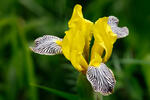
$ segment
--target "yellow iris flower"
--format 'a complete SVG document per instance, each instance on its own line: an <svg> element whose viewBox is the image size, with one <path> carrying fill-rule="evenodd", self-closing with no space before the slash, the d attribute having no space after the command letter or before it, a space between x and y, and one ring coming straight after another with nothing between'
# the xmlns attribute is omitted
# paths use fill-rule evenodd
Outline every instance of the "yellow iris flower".
<svg viewBox="0 0 150 100"><path fill-rule="evenodd" d="M63 39L61 39L55 36L47 35L46 35L35 40L35 47L31 48L35 53L37 53L47 55L64 54L64 55L72 64L79 72L84 72L82 73L86 74L88 80L91 84L95 92L99 92L104 95L107 95L112 93L114 86L116 82L113 74L111 70L104 64L110 57L112 52L113 46L113 45L117 39L118 38L122 38L127 36L129 32L127 28L125 27L120 28L117 25L119 21L116 17L112 16L100 18L94 23L84 18L82 13L82 9L81 5L77 4L78 5L75 5L73 13L71 18L68 24L69 28L70 29L65 32L65 35ZM94 43L92 47L91 52L89 52L90 46L90 42L93 35L94 37ZM89 62L89 53L91 53L91 59Z"/></svg>

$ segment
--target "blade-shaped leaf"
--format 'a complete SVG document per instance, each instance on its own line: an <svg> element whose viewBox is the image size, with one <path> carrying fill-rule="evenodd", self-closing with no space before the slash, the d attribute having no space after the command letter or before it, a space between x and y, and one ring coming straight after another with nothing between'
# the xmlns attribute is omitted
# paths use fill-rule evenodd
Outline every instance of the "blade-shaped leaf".
<svg viewBox="0 0 150 100"><path fill-rule="evenodd" d="M78 100L78 96L73 94L68 93L54 89L43 86L35 84L31 84L31 86L37 87L50 92L56 95L66 99L69 100Z"/></svg>

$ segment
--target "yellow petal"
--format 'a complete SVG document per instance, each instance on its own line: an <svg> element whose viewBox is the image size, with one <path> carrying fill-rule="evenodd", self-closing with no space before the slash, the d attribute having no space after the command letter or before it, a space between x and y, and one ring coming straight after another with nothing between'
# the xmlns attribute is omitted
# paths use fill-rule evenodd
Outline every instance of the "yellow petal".
<svg viewBox="0 0 150 100"><path fill-rule="evenodd" d="M89 54L88 53L86 54L84 53L85 49L87 52L89 49L89 42L91 39L91 31L93 24L93 23L83 18L82 11L82 7L80 5L76 5L73 12L72 16L68 24L69 26L69 30L65 32L66 34L63 40L62 41L61 45L62 47L62 51L64 55L67 59L71 61L72 65L79 71L85 71L87 69L88 65L87 59L84 57Z"/></svg>
<svg viewBox="0 0 150 100"><path fill-rule="evenodd" d="M113 47L113 45L117 38L117 35L116 34L112 32L110 25L108 25L108 17L105 17L98 19L94 25L93 32L94 37L95 39L94 44L92 48L91 56L91 60L90 65L95 66L101 65L100 64L102 61L102 56L105 49L105 55L103 59L103 62L106 62L109 58L111 55Z"/></svg>

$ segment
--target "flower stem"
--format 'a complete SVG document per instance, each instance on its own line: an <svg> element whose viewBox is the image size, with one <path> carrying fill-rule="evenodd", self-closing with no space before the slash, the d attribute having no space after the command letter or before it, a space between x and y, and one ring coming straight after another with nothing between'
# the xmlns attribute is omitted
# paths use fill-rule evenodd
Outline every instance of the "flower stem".
<svg viewBox="0 0 150 100"><path fill-rule="evenodd" d="M79 100L95 100L97 99L94 99L94 95L93 90L85 75L81 73L80 73L78 77L77 84L77 89L79 97Z"/></svg>
<svg viewBox="0 0 150 100"><path fill-rule="evenodd" d="M93 90L90 83L89 82L86 77L85 74L81 73L80 72L78 77L77 84L77 90L79 98L79 100L103 100L103 96L99 93L93 92Z"/></svg>
<svg viewBox="0 0 150 100"><path fill-rule="evenodd" d="M95 95L95 100L103 100L103 96L99 93L94 93Z"/></svg>

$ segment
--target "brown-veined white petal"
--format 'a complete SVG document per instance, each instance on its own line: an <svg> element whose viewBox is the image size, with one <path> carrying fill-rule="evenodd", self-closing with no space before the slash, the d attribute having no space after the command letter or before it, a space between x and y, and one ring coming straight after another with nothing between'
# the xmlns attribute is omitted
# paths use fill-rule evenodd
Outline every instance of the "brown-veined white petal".
<svg viewBox="0 0 150 100"><path fill-rule="evenodd" d="M45 35L42 37L37 38L34 42L35 42L35 46L30 48L32 49L31 50L36 53L44 55L50 55L61 54L62 53L61 46L60 46L55 42L57 41L61 41L63 40L55 36L47 35Z"/></svg>
<svg viewBox="0 0 150 100"><path fill-rule="evenodd" d="M114 16L109 16L108 21L108 23L111 27L113 33L117 34L117 38L123 38L127 36L128 36L129 32L128 28L126 27L118 27L119 20Z"/></svg>
<svg viewBox="0 0 150 100"><path fill-rule="evenodd" d="M112 93L115 85L116 83L115 77L114 76L111 70L103 63L101 63L100 66L95 67L93 66L89 66L87 71L86 74L88 80L91 84L93 88L93 89L95 92L99 92L103 95L108 95Z"/></svg>

